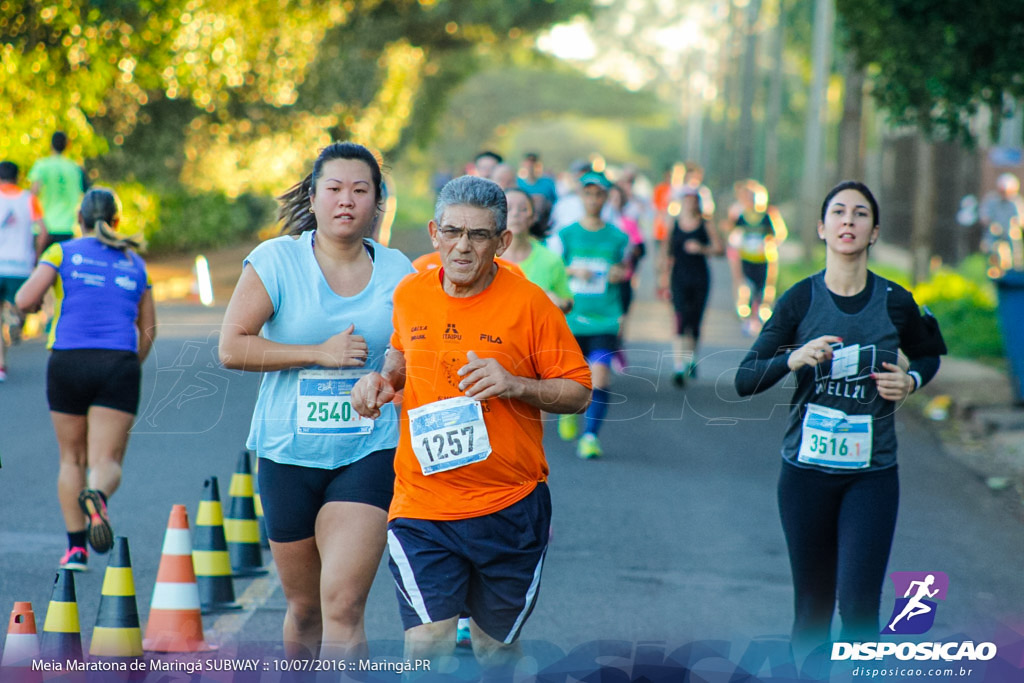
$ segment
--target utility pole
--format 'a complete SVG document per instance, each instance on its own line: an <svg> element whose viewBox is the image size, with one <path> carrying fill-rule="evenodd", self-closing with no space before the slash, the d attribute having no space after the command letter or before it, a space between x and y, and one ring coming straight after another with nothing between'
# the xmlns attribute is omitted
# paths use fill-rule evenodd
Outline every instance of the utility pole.
<svg viewBox="0 0 1024 683"><path fill-rule="evenodd" d="M817 220L817 207L823 197L824 151L824 129L827 122L827 106L826 97L828 77L831 71L831 58L835 19L834 0L815 0L812 61L813 74L806 119L805 146L803 177L801 188L801 207L799 228L806 257L810 258L817 240L816 226Z"/></svg>

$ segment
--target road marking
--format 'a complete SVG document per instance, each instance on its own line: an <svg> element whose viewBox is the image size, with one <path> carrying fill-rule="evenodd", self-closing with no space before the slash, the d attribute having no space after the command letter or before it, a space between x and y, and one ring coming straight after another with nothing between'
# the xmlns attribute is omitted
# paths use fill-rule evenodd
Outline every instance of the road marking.
<svg viewBox="0 0 1024 683"><path fill-rule="evenodd" d="M271 562L265 566L268 571L267 575L254 579L242 594L235 601L242 606L242 610L224 614L216 619L210 629L216 643L222 644L231 636L236 635L242 631L247 623L257 610L267 602L280 584L275 564Z"/></svg>

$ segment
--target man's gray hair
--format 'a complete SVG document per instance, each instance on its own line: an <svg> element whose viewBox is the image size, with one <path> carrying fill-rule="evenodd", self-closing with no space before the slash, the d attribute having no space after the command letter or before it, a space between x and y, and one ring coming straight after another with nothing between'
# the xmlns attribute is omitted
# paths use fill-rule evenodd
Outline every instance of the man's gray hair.
<svg viewBox="0 0 1024 683"><path fill-rule="evenodd" d="M461 205L487 209L492 213L497 234L503 232L507 226L507 204L504 192L498 184L490 180L474 176L466 175L454 179L445 184L439 194L436 202L434 220L439 227L444 213L448 207Z"/></svg>

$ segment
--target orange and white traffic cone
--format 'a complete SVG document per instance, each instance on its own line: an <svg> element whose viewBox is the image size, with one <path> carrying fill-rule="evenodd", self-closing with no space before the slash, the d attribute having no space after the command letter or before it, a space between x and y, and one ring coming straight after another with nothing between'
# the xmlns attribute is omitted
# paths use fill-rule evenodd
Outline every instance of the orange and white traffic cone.
<svg viewBox="0 0 1024 683"><path fill-rule="evenodd" d="M257 521L253 496L253 480L248 451L242 451L235 472L232 477L229 491L230 501L229 513L223 522L233 575L240 577L255 576L265 574L268 570L263 567L259 530Z"/></svg>
<svg viewBox="0 0 1024 683"><path fill-rule="evenodd" d="M128 543L126 537L118 536L114 539L113 553L105 572L97 618L88 654L97 657L135 659L143 656L141 633Z"/></svg>
<svg viewBox="0 0 1024 683"><path fill-rule="evenodd" d="M187 511L184 505L177 504L172 507L167 527L143 645L144 651L161 652L198 652L216 649L205 642L201 618L199 594L193 567L191 535L189 531Z"/></svg>
<svg viewBox="0 0 1024 683"><path fill-rule="evenodd" d="M74 571L61 568L57 573L45 620L40 646L41 656L45 660L64 662L71 660L83 661L79 616L75 590Z"/></svg>
<svg viewBox="0 0 1024 683"><path fill-rule="evenodd" d="M29 667L34 659L39 657L40 650L34 614L31 602L15 602L11 613L2 660L0 660L0 667Z"/></svg>
<svg viewBox="0 0 1024 683"><path fill-rule="evenodd" d="M204 495L199 504L195 525L195 539L192 552L193 564L199 591L202 613L207 614L213 612L241 609L241 605L236 602L230 560L223 525L223 515L217 477L211 477L204 482Z"/></svg>

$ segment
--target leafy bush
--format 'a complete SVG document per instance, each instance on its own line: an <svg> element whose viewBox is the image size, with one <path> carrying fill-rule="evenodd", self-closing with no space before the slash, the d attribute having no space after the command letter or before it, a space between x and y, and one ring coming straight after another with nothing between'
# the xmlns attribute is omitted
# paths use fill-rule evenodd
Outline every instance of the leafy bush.
<svg viewBox="0 0 1024 683"><path fill-rule="evenodd" d="M247 194L234 199L215 193L192 194L184 192L177 192L159 197L158 218L155 224L147 226L146 233L150 252L167 253L231 245L255 235L263 227L274 220L275 202L271 198Z"/></svg>
<svg viewBox="0 0 1024 683"><path fill-rule="evenodd" d="M939 269L929 280L912 289L919 304L928 307L938 320L951 355L976 359L993 360L1004 356L1004 350L996 313L997 302L993 286L987 279L979 278L974 263L968 259L956 271L945 268Z"/></svg>

